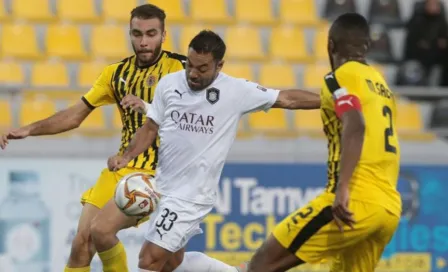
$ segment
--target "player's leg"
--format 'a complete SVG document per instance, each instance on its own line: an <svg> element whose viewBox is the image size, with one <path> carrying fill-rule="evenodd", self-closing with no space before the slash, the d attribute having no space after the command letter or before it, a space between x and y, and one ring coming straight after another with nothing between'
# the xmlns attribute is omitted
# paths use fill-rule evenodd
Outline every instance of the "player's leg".
<svg viewBox="0 0 448 272"><path fill-rule="evenodd" d="M304 262L295 255L286 250L277 240L274 236L270 235L263 245L258 249L252 258L248 266L247 271L286 271L289 269L297 266L304 263Z"/></svg>
<svg viewBox="0 0 448 272"><path fill-rule="evenodd" d="M95 253L95 249L91 240L90 229L90 224L93 218L96 216L100 209L93 205L86 203L83 207L81 215L79 220L77 232L73 241L72 242L71 250L67 265L65 269L66 272L76 271L79 272L90 271L89 267L92 259ZM84 267L84 270L79 269Z"/></svg>
<svg viewBox="0 0 448 272"><path fill-rule="evenodd" d="M118 209L113 199L108 201L108 202L93 220L90 229L94 245L103 264L103 271L108 272L123 272L128 271L127 264L127 256L123 244L118 240L117 233L121 230L137 225L138 219L136 218L127 216Z"/></svg>

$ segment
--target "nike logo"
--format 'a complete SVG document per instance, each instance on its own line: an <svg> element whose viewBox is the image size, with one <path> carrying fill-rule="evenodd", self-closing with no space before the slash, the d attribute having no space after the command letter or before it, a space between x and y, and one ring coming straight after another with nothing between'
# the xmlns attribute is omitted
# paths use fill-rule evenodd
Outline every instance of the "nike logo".
<svg viewBox="0 0 448 272"><path fill-rule="evenodd" d="M353 107L353 105L352 100L351 102L352 97L349 98L344 100L340 100L336 103L338 103L338 106L343 106L341 105L347 104Z"/></svg>
<svg viewBox="0 0 448 272"><path fill-rule="evenodd" d="M162 240L163 235L167 233L164 233L162 234L159 229L156 229L156 230L159 235L161 240Z"/></svg>
<svg viewBox="0 0 448 272"><path fill-rule="evenodd" d="M182 95L186 92L181 93L177 90L174 90L175 93L179 94L180 98L182 98Z"/></svg>
<svg viewBox="0 0 448 272"><path fill-rule="evenodd" d="M125 81L126 80L120 77L119 81L124 83L126 86L127 82Z"/></svg>

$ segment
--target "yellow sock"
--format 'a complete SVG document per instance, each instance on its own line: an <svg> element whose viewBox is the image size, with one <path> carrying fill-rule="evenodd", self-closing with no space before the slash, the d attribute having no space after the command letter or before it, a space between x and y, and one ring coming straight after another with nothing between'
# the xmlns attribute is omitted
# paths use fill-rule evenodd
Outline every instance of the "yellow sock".
<svg viewBox="0 0 448 272"><path fill-rule="evenodd" d="M112 248L106 251L98 253L103 265L103 272L128 272L127 262L127 258L125 250L123 244L120 242Z"/></svg>
<svg viewBox="0 0 448 272"><path fill-rule="evenodd" d="M65 267L64 272L90 272L90 266L86 266L88 267L78 268L73 268Z"/></svg>

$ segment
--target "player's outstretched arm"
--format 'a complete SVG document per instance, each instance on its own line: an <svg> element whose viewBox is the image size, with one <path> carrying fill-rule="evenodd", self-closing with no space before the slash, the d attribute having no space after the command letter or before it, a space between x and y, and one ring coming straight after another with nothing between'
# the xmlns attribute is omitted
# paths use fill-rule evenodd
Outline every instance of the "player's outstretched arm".
<svg viewBox="0 0 448 272"><path fill-rule="evenodd" d="M23 139L29 136L37 136L58 134L67 131L74 129L80 126L84 119L91 113L92 109L87 106L81 99L77 104L64 110L60 111L49 117L20 128L11 130L0 137L0 148L5 149L9 140L18 139Z"/></svg>
<svg viewBox="0 0 448 272"><path fill-rule="evenodd" d="M281 108L294 110L299 109L319 109L321 104L320 99L320 95L313 92L306 91L297 89L291 89L289 90L284 90L280 91L278 97L276 101L272 107L275 108Z"/></svg>
<svg viewBox="0 0 448 272"><path fill-rule="evenodd" d="M138 129L130 144L123 154L111 157L108 161L108 168L112 171L116 171L124 167L132 160L140 154L148 150L153 143L156 139L158 132L159 126L151 118L147 118L147 119L144 125Z"/></svg>

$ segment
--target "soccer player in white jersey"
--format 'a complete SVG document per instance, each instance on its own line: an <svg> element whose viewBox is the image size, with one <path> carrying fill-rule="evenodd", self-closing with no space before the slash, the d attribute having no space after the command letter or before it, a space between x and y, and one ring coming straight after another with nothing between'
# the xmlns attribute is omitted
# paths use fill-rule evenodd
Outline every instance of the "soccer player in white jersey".
<svg viewBox="0 0 448 272"><path fill-rule="evenodd" d="M184 248L191 237L202 232L199 225L215 204L219 179L228 153L235 138L239 121L243 114L269 109L273 107L289 109L318 109L320 105L319 94L298 90L285 90L281 91L267 88L246 80L232 77L221 72L226 47L222 39L212 31L203 30L190 42L186 69L163 77L157 87L154 99L147 112L148 118L144 126L138 130L130 145L122 155L111 157L108 162L109 168L115 170L125 167L129 161L147 149L159 134L160 138L159 161L156 171L157 189L162 196L157 209L150 217L149 228L145 236L146 240L141 249L139 264L140 271L173 271L178 272L195 271L199 272L238 271L237 269L200 253L194 258L183 258ZM183 259L179 266L168 268L164 266L170 258Z"/></svg>

